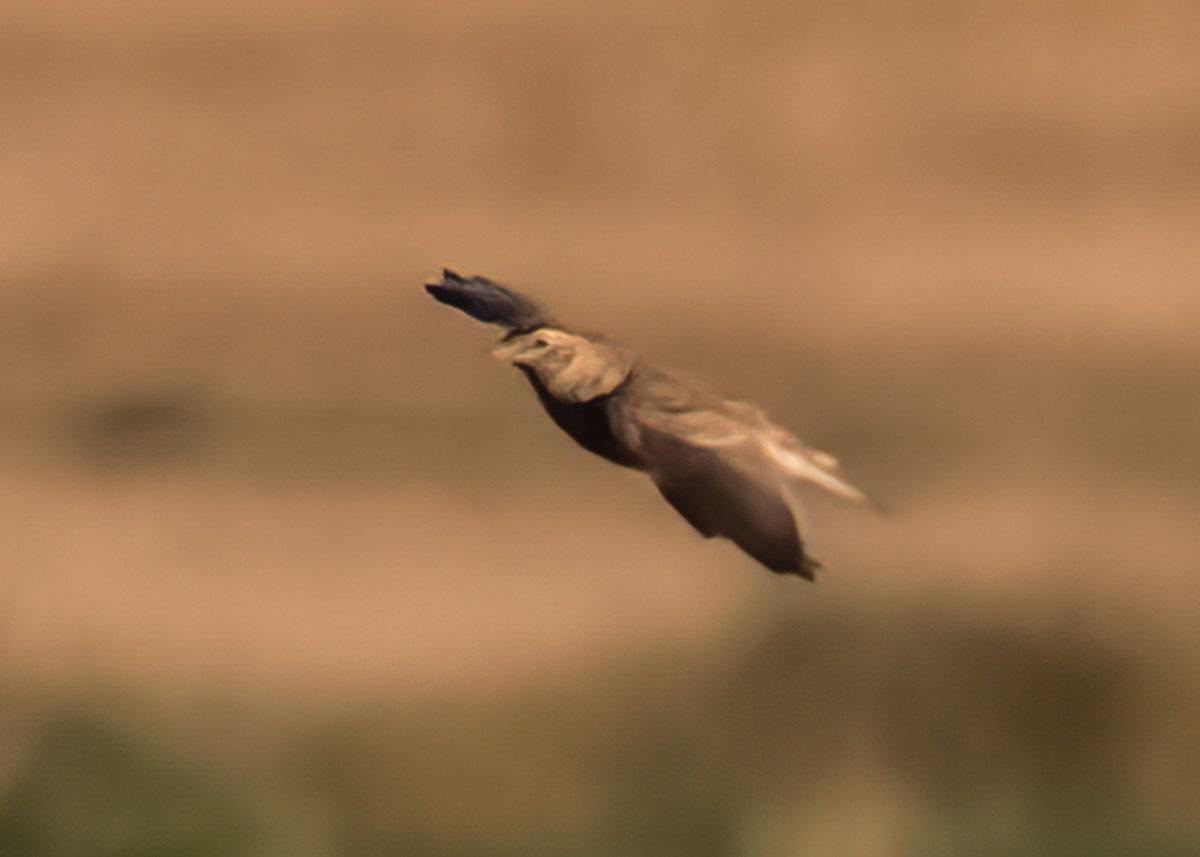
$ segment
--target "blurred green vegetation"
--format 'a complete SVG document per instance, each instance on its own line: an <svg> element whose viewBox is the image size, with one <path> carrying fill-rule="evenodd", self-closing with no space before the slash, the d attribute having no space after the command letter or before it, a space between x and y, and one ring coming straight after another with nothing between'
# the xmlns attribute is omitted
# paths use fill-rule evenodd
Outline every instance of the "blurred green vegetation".
<svg viewBox="0 0 1200 857"><path fill-rule="evenodd" d="M745 631L729 656L716 662L680 655L607 669L600 675L530 694L482 699L377 700L350 713L296 720L295 712L248 716L239 733L262 746L249 755L210 737L202 754L192 738L208 729L202 719L177 714L170 729L147 729L134 713L114 720L84 698L47 713L35 729L38 740L5 784L0 809L0 850L25 857L194 856L300 853L331 857L557 855L642 857L823 854L842 841L846 854L933 856L1180 857L1200 854L1195 801L1200 792L1200 683L1193 663L1160 650L1124 651L1086 636L949 621L929 613L807 617L786 611ZM1139 770L1139 759L1156 758L1157 770ZM288 826L301 817L310 837Z"/></svg>
<svg viewBox="0 0 1200 857"><path fill-rule="evenodd" d="M260 825L250 804L200 766L175 757L126 724L110 724L82 707L50 716L36 726L38 738L17 774L5 785L0 810L0 854L30 857L236 857L263 853Z"/></svg>

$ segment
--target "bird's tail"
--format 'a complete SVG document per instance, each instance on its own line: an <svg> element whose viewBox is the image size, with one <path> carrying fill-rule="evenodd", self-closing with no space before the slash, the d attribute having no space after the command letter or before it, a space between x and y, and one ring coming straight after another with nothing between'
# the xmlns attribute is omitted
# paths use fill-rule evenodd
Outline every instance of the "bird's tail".
<svg viewBox="0 0 1200 857"><path fill-rule="evenodd" d="M531 299L500 284L481 276L467 278L448 268L443 268L441 280L424 284L426 290L438 301L454 307L480 321L501 326L517 332L530 331L551 323L551 319L543 309Z"/></svg>
<svg viewBox="0 0 1200 857"><path fill-rule="evenodd" d="M812 483L849 502L870 508L880 512L884 511L880 504L850 483L840 474L837 460L827 453L801 447L797 444L784 444L768 441L767 452L792 477Z"/></svg>

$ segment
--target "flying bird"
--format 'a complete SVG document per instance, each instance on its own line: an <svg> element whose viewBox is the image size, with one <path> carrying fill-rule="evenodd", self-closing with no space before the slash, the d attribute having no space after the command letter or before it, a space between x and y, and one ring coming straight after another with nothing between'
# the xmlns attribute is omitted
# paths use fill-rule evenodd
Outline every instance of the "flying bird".
<svg viewBox="0 0 1200 857"><path fill-rule="evenodd" d="M424 284L434 299L505 331L491 354L523 372L552 420L585 449L619 465L647 473L665 500L704 537L726 537L771 571L814 579L821 565L805 548L793 488L797 482L811 483L855 504L870 505L868 498L841 476L835 457L808 447L753 405L724 398L703 384L651 365L636 354L602 336L582 332L555 321L535 300L481 276L465 277L445 268L440 280Z"/></svg>

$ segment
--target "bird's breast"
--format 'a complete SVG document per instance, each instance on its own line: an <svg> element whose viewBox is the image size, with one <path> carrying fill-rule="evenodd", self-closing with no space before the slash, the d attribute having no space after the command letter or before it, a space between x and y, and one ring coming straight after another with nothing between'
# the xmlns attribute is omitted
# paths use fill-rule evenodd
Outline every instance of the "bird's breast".
<svg viewBox="0 0 1200 857"><path fill-rule="evenodd" d="M544 409L558 427L566 433L582 447L590 452L622 466L643 470L644 466L640 456L619 438L613 430L610 415L610 401L607 396L581 403L566 402L553 397L532 371L525 372Z"/></svg>

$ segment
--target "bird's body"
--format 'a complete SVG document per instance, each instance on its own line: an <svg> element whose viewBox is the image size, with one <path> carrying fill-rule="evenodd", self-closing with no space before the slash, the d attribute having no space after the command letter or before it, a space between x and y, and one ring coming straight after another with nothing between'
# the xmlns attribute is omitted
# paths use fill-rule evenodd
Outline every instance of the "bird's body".
<svg viewBox="0 0 1200 857"><path fill-rule="evenodd" d="M613 428L613 396L606 396L589 402L568 402L555 398L532 372L525 372L543 407L554 423L586 450L621 466L637 469L644 469L644 462L641 456L622 441Z"/></svg>
<svg viewBox="0 0 1200 857"><path fill-rule="evenodd" d="M808 481L853 502L866 503L865 496L838 475L835 458L808 448L751 404L723 398L703 384L651 366L631 352L599 336L576 333L553 321L535 302L481 277L466 279L446 269L441 281L425 286L434 297L482 320L508 329L493 355L516 366L526 375L550 418L583 448L621 466L647 472L665 499L704 537L727 537L773 572L798 574L811 580L821 565L805 551L791 486L797 480Z"/></svg>

